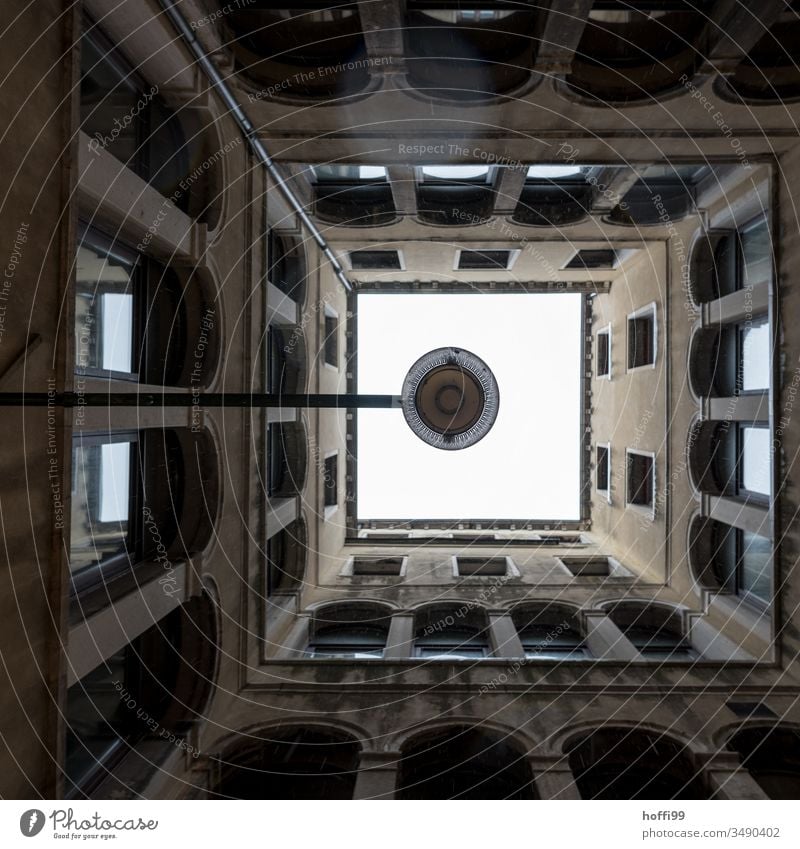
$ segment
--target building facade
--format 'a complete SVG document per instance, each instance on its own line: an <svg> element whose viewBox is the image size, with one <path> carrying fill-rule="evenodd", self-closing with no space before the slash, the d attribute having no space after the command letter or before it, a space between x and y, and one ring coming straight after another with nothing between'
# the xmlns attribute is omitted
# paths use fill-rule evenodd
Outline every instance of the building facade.
<svg viewBox="0 0 800 849"><path fill-rule="evenodd" d="M19 3L5 32L0 95L5 106L0 353L1 392L41 395L3 407L1 515L4 798L722 798L796 798L800 788L800 677L796 579L800 345L793 266L800 248L795 197L800 190L798 16L794 2L645 3L639 12L614 2L469 3L363 0L326 10L300 2L284 10L259 2L41 0L35 10ZM484 493L521 484L523 455L549 451L540 422L573 429L570 514L450 515L444 494L437 514L389 515L364 495L367 418L352 405L212 403L208 394L339 395L363 393L368 356L366 300L402 295L421 318L436 298L463 295L515 312L529 298L574 298L574 396L568 411L547 395L530 399L530 444L502 456L495 477L475 479ZM547 355L525 363L519 383L500 385L501 407L533 393L536 371L554 368ZM382 487L424 496L448 484L401 475L395 462ZM413 318L386 341L387 357L413 335ZM562 469L523 482L546 497ZM390 460L397 447L388 434L371 455Z"/></svg>

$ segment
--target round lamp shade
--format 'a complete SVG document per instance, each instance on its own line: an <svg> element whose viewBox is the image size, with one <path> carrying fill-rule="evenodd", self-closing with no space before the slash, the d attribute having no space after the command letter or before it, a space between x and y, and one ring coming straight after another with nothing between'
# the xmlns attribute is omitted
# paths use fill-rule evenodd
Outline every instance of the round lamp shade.
<svg viewBox="0 0 800 849"><path fill-rule="evenodd" d="M429 352L414 363L404 381L402 392L402 406L407 423L414 433L427 444L446 450L459 450L473 445L486 435L495 422L499 407L499 392L496 380L488 366L476 355L461 348L444 347Z"/></svg>

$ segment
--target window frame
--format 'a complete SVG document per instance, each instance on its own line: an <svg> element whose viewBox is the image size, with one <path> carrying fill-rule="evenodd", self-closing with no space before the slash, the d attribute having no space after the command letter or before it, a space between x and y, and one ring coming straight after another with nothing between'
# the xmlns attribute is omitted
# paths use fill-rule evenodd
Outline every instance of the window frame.
<svg viewBox="0 0 800 849"><path fill-rule="evenodd" d="M340 508L339 499L339 471L338 460L339 450L334 450L325 454L323 460L323 480L322 484L323 506L323 513L326 521L330 519ZM328 461L334 459L334 485L330 484L329 478ZM328 501L332 493L335 493L335 501Z"/></svg>
<svg viewBox="0 0 800 849"><path fill-rule="evenodd" d="M595 448L595 488L597 493L605 496L607 503L612 504L611 481L611 465L612 449L610 441L603 443L596 443ZM606 478L605 483L605 488L600 487L600 461L597 453L602 450L605 451Z"/></svg>
<svg viewBox="0 0 800 849"><path fill-rule="evenodd" d="M630 373L645 370L651 370L656 368L659 353L658 346L659 339L657 302L653 301L648 304L628 314L626 320L626 330L627 336L626 343L626 371ZM652 329L652 361L636 365L631 365L631 357L633 337L631 331L631 323L642 320L644 318L650 318Z"/></svg>
<svg viewBox="0 0 800 849"><path fill-rule="evenodd" d="M625 483L625 502L626 508L632 508L644 513L654 518L656 514L657 477L656 458L655 452L639 450L640 449L626 448ZM645 504L631 501L631 481L630 477L631 469L631 456L642 456L650 459L651 463L651 490L652 504Z"/></svg>
<svg viewBox="0 0 800 849"><path fill-rule="evenodd" d="M337 372L340 370L339 343L339 333L340 329L339 314L326 302L324 306L322 322L323 332L323 362L324 366ZM332 322L334 326L332 332L329 328L329 322Z"/></svg>
<svg viewBox="0 0 800 849"><path fill-rule="evenodd" d="M605 379L610 381L612 378L612 325L609 323L603 327L598 329L595 336L595 342L597 354L595 358L595 375L596 379ZM600 371L600 336L606 336L608 341L606 347L606 363L607 369L604 373Z"/></svg>

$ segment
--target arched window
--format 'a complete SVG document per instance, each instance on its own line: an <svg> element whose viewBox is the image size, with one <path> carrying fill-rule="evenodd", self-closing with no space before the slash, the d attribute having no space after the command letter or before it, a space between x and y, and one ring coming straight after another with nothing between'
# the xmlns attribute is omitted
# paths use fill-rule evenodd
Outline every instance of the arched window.
<svg viewBox="0 0 800 849"><path fill-rule="evenodd" d="M304 519L298 519L268 539L267 548L267 596L296 592L302 585L305 573L307 549L307 531Z"/></svg>
<svg viewBox="0 0 800 849"><path fill-rule="evenodd" d="M134 380L148 384L185 387L203 385L216 368L217 334L214 304L205 300L196 279L186 288L175 271L95 229L84 227L77 248L75 302L75 369L77 375Z"/></svg>
<svg viewBox="0 0 800 849"><path fill-rule="evenodd" d="M526 753L496 731L468 726L452 726L447 728L421 734L413 738L403 747L399 773L397 799L534 799L538 797Z"/></svg>
<svg viewBox="0 0 800 849"><path fill-rule="evenodd" d="M567 748L569 763L582 798L606 800L659 799L708 799L708 792L700 771L694 764L691 755L682 745L668 737L641 730L608 727L591 732L571 743Z"/></svg>
<svg viewBox="0 0 800 849"><path fill-rule="evenodd" d="M284 294L297 304L301 304L305 301L306 291L306 270L305 257L302 244L297 238L274 228L269 231L267 243L268 251L268 280Z"/></svg>
<svg viewBox="0 0 800 849"><path fill-rule="evenodd" d="M352 799L358 770L360 748L358 742L348 734L330 729L314 728L288 728L263 732L259 735L247 735L239 745L233 747L219 759L219 780L210 795L217 797L254 800L273 799L341 800Z"/></svg>
<svg viewBox="0 0 800 849"><path fill-rule="evenodd" d="M407 16L406 33L408 52L409 82L415 88L439 97L461 100L484 99L516 88L529 80L537 16L529 12L477 10L429 10L424 3L410 5Z"/></svg>
<svg viewBox="0 0 800 849"><path fill-rule="evenodd" d="M772 545L769 539L702 516L696 516L691 525L689 533L689 561L693 571L702 587L717 592L733 593L761 609L771 601L773 558Z"/></svg>
<svg viewBox="0 0 800 849"><path fill-rule="evenodd" d="M476 166L419 167L417 174L418 217L422 222L435 225L460 226L482 223L489 219L493 213L495 194L490 182L496 169Z"/></svg>
<svg viewBox="0 0 800 849"><path fill-rule="evenodd" d="M220 23L232 34L222 40L233 49L237 68L260 88L259 99L276 97L330 99L357 92L365 88L369 80L369 67L359 14L356 9L346 8L319 9L250 9L243 2L240 8L233 9Z"/></svg>
<svg viewBox="0 0 800 849"><path fill-rule="evenodd" d="M720 78L716 87L719 93L731 100L759 103L779 102L800 97L800 71L797 66L797 56L800 49L800 25L797 2L789 2L777 21L759 40L731 75ZM754 26L760 25L754 21Z"/></svg>
<svg viewBox="0 0 800 849"><path fill-rule="evenodd" d="M692 660L698 657L686 636L679 611L648 603L620 602L609 609L608 616L637 650L643 658L654 661L681 661Z"/></svg>
<svg viewBox="0 0 800 849"><path fill-rule="evenodd" d="M583 659L590 656L574 609L557 603L544 603L532 605L521 605L514 608L512 618L522 643L526 658L538 660L570 660Z"/></svg>
<svg viewBox="0 0 800 849"><path fill-rule="evenodd" d="M268 329L267 352L268 392L278 394L300 394L305 391L307 366L307 356L305 336L300 326L282 326L271 324Z"/></svg>
<svg viewBox="0 0 800 849"><path fill-rule="evenodd" d="M734 735L727 744L727 748L740 754L743 766L748 770L770 799L793 800L800 798L800 733L795 729L783 728L779 725L771 728L745 728Z"/></svg>
<svg viewBox="0 0 800 849"><path fill-rule="evenodd" d="M81 48L81 82L80 86L81 128L91 139L91 151L107 150L181 210L212 227L220 210L217 198L221 185L214 162L197 172L192 169L209 159L217 152L209 150L208 137L197 121L189 120L185 128L181 117L170 108L158 92L158 86L151 86L142 80L117 47L107 40L92 21L85 19Z"/></svg>
<svg viewBox="0 0 800 849"><path fill-rule="evenodd" d="M732 229L712 230L705 232L695 243L690 264L690 290L696 303L701 304L723 297L739 290L769 281L772 275L772 241L768 216L760 214L737 230Z"/></svg>
<svg viewBox="0 0 800 849"><path fill-rule="evenodd" d="M181 558L191 555L206 538L205 527L213 524L215 516L207 511L215 508L216 484L210 472L202 486L208 486L203 510L187 510L186 499L196 497L197 492L187 493L187 467L206 461L213 466L213 459L207 456L208 446L202 435L178 430L146 429L126 432L82 433L73 437L70 546L70 566L73 596L81 596L102 588L110 581L142 563L157 557Z"/></svg>
<svg viewBox="0 0 800 849"><path fill-rule="evenodd" d="M315 212L318 216L333 223L351 227L381 226L395 222L397 214L392 191L385 168L380 166L356 166L320 165L314 167Z"/></svg>
<svg viewBox="0 0 800 849"><path fill-rule="evenodd" d="M305 431L302 422L285 422L268 424L267 467L268 472L267 483L267 496L273 498L290 498L296 496L303 490L307 471L307 455L308 449Z"/></svg>
<svg viewBox="0 0 800 849"><path fill-rule="evenodd" d="M382 658L387 641L390 619L389 610L381 606L364 604L358 605L337 604L327 606L315 612L311 627L306 656L313 658L341 658L367 660Z"/></svg>
<svg viewBox="0 0 800 849"><path fill-rule="evenodd" d="M590 167L544 166L530 166L517 204L513 214L513 220L522 224L537 226L564 226L580 222L587 217L591 209L595 193L593 184L587 181L587 177L595 176L593 172L601 170Z"/></svg>
<svg viewBox="0 0 800 849"><path fill-rule="evenodd" d="M490 653L488 620L484 611L456 605L431 606L417 612L415 624L414 657L432 660L472 660L487 657Z"/></svg>
<svg viewBox="0 0 800 849"><path fill-rule="evenodd" d="M215 605L206 591L174 610L68 689L65 711L67 730L65 768L68 797L89 796L105 781L113 782L115 792L131 790L117 783L113 776L114 768L127 754L146 741L152 741L171 751L176 739L184 740L192 724L201 719L214 685L218 647ZM156 768L153 758L155 748L140 760L145 771Z"/></svg>
<svg viewBox="0 0 800 849"><path fill-rule="evenodd" d="M595 8L590 13L573 61L571 72L566 79L568 86L580 96L621 103L649 100L653 97L675 89L679 85L682 74L692 77L701 58L695 47L695 42L704 29L711 3L706 0L700 2L681 4L674 10L666 3L663 9L652 8L637 9L626 3L604 3L602 8Z"/></svg>

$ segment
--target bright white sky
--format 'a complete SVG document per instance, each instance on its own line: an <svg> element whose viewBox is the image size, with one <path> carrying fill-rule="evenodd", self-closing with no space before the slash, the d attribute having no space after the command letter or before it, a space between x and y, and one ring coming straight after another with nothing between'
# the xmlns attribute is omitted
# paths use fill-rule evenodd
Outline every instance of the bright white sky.
<svg viewBox="0 0 800 849"><path fill-rule="evenodd" d="M500 393L499 415L492 430L477 445L458 451L446 451L428 446L411 432L400 410L362 410L358 412L358 511L360 519L579 519L581 296L577 294L407 294L358 294L358 393L399 394L408 369L420 356L437 347L452 346L468 349L484 360L496 376Z"/></svg>

